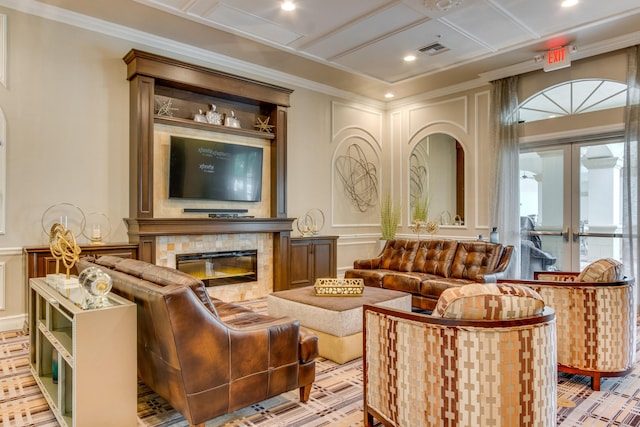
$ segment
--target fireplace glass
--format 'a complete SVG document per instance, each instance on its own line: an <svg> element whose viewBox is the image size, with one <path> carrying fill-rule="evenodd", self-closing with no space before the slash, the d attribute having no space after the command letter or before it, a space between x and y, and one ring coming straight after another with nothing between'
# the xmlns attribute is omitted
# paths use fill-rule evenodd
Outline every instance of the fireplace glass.
<svg viewBox="0 0 640 427"><path fill-rule="evenodd" d="M183 254L176 255L176 265L177 269L193 276L203 281L206 286L214 286L248 282L257 280L257 250L243 250L239 251L230 251L199 253Z"/></svg>

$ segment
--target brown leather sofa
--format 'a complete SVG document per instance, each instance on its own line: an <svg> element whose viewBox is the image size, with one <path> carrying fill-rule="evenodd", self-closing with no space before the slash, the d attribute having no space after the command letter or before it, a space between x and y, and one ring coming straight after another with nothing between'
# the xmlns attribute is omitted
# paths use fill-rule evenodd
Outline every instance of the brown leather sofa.
<svg viewBox="0 0 640 427"><path fill-rule="evenodd" d="M451 287L472 283L493 283L502 278L509 264L514 248L509 246L481 241L460 241L449 239L430 239L422 240L392 239L387 241L380 255L373 259L354 261L354 268L345 272L345 278L363 278L366 286L372 286L412 293L412 307L424 310L432 310L443 291Z"/></svg>
<svg viewBox="0 0 640 427"><path fill-rule="evenodd" d="M138 372L140 379L184 416L191 426L204 426L206 421L299 387L301 401L307 402L315 375L315 359L318 354L318 337L299 327L299 321L286 317L278 318L262 315L235 304L226 303L209 296L203 283L193 277L174 269L158 266L141 261L110 256L82 258L77 264L79 272L91 266L101 268L110 275L113 281L112 291L137 304L137 344Z"/></svg>

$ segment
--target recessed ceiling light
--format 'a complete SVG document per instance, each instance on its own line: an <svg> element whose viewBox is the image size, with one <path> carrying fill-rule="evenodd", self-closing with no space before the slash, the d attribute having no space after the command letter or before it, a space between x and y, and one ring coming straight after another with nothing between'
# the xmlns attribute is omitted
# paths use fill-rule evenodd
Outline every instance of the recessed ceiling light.
<svg viewBox="0 0 640 427"><path fill-rule="evenodd" d="M394 94L390 92L388 92L384 95L385 97L385 98L389 99L394 97Z"/></svg>
<svg viewBox="0 0 640 427"><path fill-rule="evenodd" d="M293 1L289 0L284 0L281 6L282 10L288 11L292 11L295 10L296 7Z"/></svg>
<svg viewBox="0 0 640 427"><path fill-rule="evenodd" d="M578 0L564 0L561 4L561 6L566 8L571 7L572 7L578 4Z"/></svg>
<svg viewBox="0 0 640 427"><path fill-rule="evenodd" d="M409 54L404 57L404 61L409 62L415 61L416 57L415 55Z"/></svg>

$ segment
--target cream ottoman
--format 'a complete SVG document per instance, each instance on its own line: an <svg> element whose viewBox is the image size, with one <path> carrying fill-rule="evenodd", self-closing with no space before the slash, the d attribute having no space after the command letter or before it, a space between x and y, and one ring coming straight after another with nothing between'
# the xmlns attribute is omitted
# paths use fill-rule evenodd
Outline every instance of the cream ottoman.
<svg viewBox="0 0 640 427"><path fill-rule="evenodd" d="M300 324L318 335L319 339L319 352L321 356L341 364L362 356L363 347L362 330L362 308L364 304L376 305L408 311L411 311L411 294L397 291L371 287L365 287L362 296L316 296L313 287L304 287L296 289L275 292L267 296L268 314L272 316L288 316L299 320Z"/></svg>

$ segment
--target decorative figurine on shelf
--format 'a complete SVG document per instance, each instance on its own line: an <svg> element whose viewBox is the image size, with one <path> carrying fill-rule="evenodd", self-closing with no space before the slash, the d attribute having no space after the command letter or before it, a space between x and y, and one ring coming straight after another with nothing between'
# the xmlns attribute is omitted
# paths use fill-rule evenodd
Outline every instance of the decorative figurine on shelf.
<svg viewBox="0 0 640 427"><path fill-rule="evenodd" d="M164 97L156 96L155 100L157 113L156 111L157 116L162 116L173 117L173 111L177 111L179 109L172 107L173 100L169 97Z"/></svg>
<svg viewBox="0 0 640 427"><path fill-rule="evenodd" d="M253 126L259 131L264 132L271 133L271 131L274 127L274 125L269 125L269 123L270 117L268 117L263 121L259 116L257 119L258 123L257 123Z"/></svg>
<svg viewBox="0 0 640 427"><path fill-rule="evenodd" d="M211 108L206 114L206 119L208 123L216 125L222 125L222 114L216 111L216 106L217 105L211 104Z"/></svg>
<svg viewBox="0 0 640 427"><path fill-rule="evenodd" d="M65 231L65 227L60 223L55 222L51 227L49 237L49 241L50 251L53 257L56 260L55 265L55 274L47 274L46 279L45 279L48 284L55 287L55 284L65 276L60 273L60 262L62 258L62 253L58 241L58 234Z"/></svg>
<svg viewBox="0 0 640 427"><path fill-rule="evenodd" d="M194 115L194 121L202 123L208 123L207 119L205 115L202 111L203 110L199 110L199 113Z"/></svg>
<svg viewBox="0 0 640 427"><path fill-rule="evenodd" d="M225 119L225 126L236 128L240 128L240 123L239 119L236 118L235 113L233 110L229 113L231 114L230 118L228 115Z"/></svg>
<svg viewBox="0 0 640 427"><path fill-rule="evenodd" d="M67 229L58 222L51 227L50 242L50 249L52 254L56 260L56 275L47 275L46 281L50 286L54 286L60 293L66 293L68 298L70 289L78 286L78 282L77 278L71 276L70 271L78 260L82 249L77 245L75 237L72 231ZM59 274L59 266L60 260L66 269L66 275Z"/></svg>

